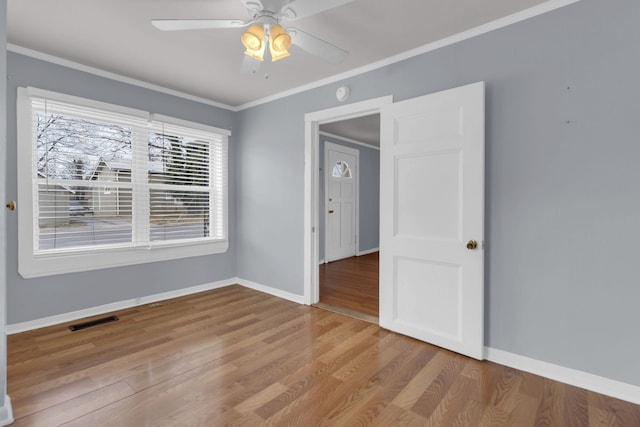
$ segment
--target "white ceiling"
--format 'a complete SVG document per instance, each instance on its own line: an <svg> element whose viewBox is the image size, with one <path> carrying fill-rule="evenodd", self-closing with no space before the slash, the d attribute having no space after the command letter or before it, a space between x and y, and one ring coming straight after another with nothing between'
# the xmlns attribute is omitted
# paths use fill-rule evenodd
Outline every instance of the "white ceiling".
<svg viewBox="0 0 640 427"><path fill-rule="evenodd" d="M149 24L150 19L178 18L245 19L249 16L239 0L8 0L8 43L32 50L233 107L240 106L374 63L544 3L554 3L558 0L357 0L350 3L294 22L296 27L349 51L350 55L341 65L332 65L293 46L290 57L270 65L268 81L258 75L240 75L239 71L244 49L240 41L241 29L205 30L177 32L161 32Z"/></svg>
<svg viewBox="0 0 640 427"><path fill-rule="evenodd" d="M376 147L380 147L380 114L365 116L352 119L323 124L319 128L320 132L338 136Z"/></svg>

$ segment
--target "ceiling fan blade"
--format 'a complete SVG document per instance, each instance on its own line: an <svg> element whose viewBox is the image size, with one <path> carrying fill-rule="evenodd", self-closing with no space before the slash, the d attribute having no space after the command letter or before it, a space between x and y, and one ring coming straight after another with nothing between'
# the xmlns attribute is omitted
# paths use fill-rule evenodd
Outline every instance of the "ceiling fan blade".
<svg viewBox="0 0 640 427"><path fill-rule="evenodd" d="M294 1L283 6L281 13L283 17L289 20L294 20L313 15L323 11L343 5L351 2L354 0L325 0L321 1L315 0L294 0Z"/></svg>
<svg viewBox="0 0 640 427"><path fill-rule="evenodd" d="M193 30L206 29L214 29L235 28L244 27L250 24L252 21L247 22L236 19L159 19L151 20L151 24L160 30L165 31Z"/></svg>
<svg viewBox="0 0 640 427"><path fill-rule="evenodd" d="M300 30L296 28L287 28L286 31L292 36L292 43L298 46L302 49L325 60L326 61L334 64L338 64L344 61L350 53L325 41Z"/></svg>

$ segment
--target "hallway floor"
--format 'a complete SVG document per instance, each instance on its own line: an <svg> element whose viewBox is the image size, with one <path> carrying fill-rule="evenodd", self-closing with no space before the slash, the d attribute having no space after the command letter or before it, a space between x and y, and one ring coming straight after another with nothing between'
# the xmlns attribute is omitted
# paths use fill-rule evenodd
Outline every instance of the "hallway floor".
<svg viewBox="0 0 640 427"><path fill-rule="evenodd" d="M379 304L379 252L356 257L352 257L320 265L320 307L328 306L346 314L360 313L370 317L374 317L377 323Z"/></svg>

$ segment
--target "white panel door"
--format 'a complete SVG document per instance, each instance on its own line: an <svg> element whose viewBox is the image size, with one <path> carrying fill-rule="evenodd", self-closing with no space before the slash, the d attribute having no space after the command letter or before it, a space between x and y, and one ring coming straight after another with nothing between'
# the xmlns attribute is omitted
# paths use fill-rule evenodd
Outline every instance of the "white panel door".
<svg viewBox="0 0 640 427"><path fill-rule="evenodd" d="M380 326L479 359L483 359L484 293L483 271L484 207L484 82L470 85L396 103L383 108L381 114L381 233L380 268Z"/></svg>
<svg viewBox="0 0 640 427"><path fill-rule="evenodd" d="M349 257L356 255L357 229L357 217L358 165L359 151L325 141L325 194L326 220L325 261L328 262Z"/></svg>

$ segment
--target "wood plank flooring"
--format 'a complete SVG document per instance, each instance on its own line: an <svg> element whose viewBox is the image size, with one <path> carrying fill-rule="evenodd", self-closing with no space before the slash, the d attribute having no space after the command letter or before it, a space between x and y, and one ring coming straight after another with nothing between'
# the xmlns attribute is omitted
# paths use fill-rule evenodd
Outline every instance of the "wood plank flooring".
<svg viewBox="0 0 640 427"><path fill-rule="evenodd" d="M119 321L71 333L66 324L8 336L8 386L17 426L447 426L612 426L627 427L640 426L640 407L489 362L479 362L382 329L376 325L328 311L296 304L236 285L115 313Z"/></svg>
<svg viewBox="0 0 640 427"><path fill-rule="evenodd" d="M379 252L356 257L352 257L320 265L319 273L320 291L320 302L325 305L352 312L360 313L377 319L379 308Z"/></svg>

